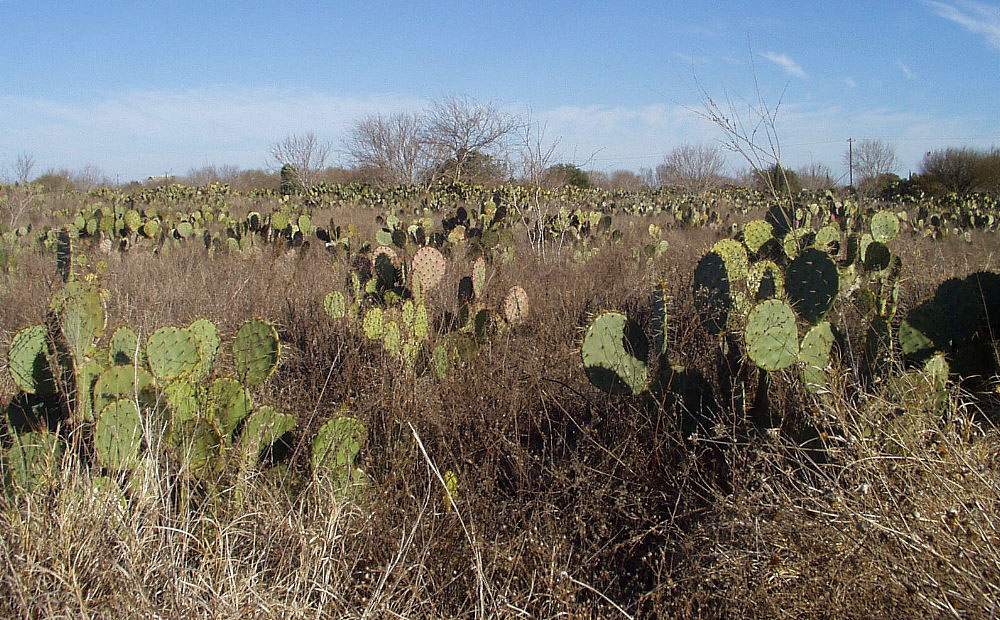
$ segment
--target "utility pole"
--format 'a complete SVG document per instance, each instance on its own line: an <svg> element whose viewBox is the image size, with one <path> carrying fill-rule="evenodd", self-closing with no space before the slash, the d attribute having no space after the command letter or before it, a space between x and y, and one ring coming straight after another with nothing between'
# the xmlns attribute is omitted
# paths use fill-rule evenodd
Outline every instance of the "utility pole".
<svg viewBox="0 0 1000 620"><path fill-rule="evenodd" d="M849 186L853 187L853 138L848 138L849 150Z"/></svg>

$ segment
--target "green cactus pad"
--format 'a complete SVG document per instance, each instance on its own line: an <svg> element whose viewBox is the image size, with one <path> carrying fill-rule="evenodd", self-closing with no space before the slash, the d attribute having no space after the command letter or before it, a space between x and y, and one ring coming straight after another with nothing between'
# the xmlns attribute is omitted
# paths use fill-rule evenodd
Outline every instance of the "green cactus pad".
<svg viewBox="0 0 1000 620"><path fill-rule="evenodd" d="M883 243L888 243L894 240L898 235L900 226L898 217L892 212L883 210L878 212L872 217L871 224L871 231L872 237L876 242Z"/></svg>
<svg viewBox="0 0 1000 620"><path fill-rule="evenodd" d="M816 325L809 330L802 341L799 358L803 365L800 371L800 376L807 389L813 392L818 392L825 388L828 382L828 375L826 370L830 363L832 348L835 340L830 323L825 321Z"/></svg>
<svg viewBox="0 0 1000 620"><path fill-rule="evenodd" d="M649 378L647 365L648 353L648 343L640 327L621 313L608 311L600 314L592 321L586 332L581 349L583 364L591 383L600 389L610 394L639 394L647 388Z"/></svg>
<svg viewBox="0 0 1000 620"><path fill-rule="evenodd" d="M745 340L749 356L757 365L765 370L774 371L789 367L798 360L799 350L794 312L789 305L779 300L765 300L752 309L748 317L745 332Z"/></svg>
<svg viewBox="0 0 1000 620"><path fill-rule="evenodd" d="M367 338L371 340L376 340L381 338L383 334L383 314L381 308L373 307L365 313L362 324L364 332Z"/></svg>
<svg viewBox="0 0 1000 620"><path fill-rule="evenodd" d="M214 380L208 389L206 397L210 418L215 421L223 437L230 437L239 424L252 410L253 404L249 391L238 381L230 377L221 377Z"/></svg>
<svg viewBox="0 0 1000 620"><path fill-rule="evenodd" d="M221 342L216 325L208 319L198 319L188 326L187 330L195 337L198 343L198 353L199 361L188 377L195 381L207 378L212 370Z"/></svg>
<svg viewBox="0 0 1000 620"><path fill-rule="evenodd" d="M179 427L187 421L198 418L201 410L198 395L198 389L196 385L186 380L181 380L170 383L163 391L163 395L170 413L170 423L172 427Z"/></svg>
<svg viewBox="0 0 1000 620"><path fill-rule="evenodd" d="M115 470L130 469L137 463L142 439L142 424L139 412L134 401L127 399L119 399L104 407L100 412L94 432L94 447L98 460L103 467Z"/></svg>
<svg viewBox="0 0 1000 620"><path fill-rule="evenodd" d="M153 389L154 378L144 369L127 366L115 366L106 370L99 376L94 384L94 411L98 412L115 400L122 398L134 399L138 396L140 402L151 402L155 400L155 395Z"/></svg>
<svg viewBox="0 0 1000 620"><path fill-rule="evenodd" d="M324 310L329 317L335 319L341 319L347 317L347 308L346 299L343 293L339 291L331 291L324 297Z"/></svg>
<svg viewBox="0 0 1000 620"><path fill-rule="evenodd" d="M746 248L742 243L733 239L722 239L713 245L710 251L722 256L730 281L745 280L749 266L749 260Z"/></svg>
<svg viewBox="0 0 1000 620"><path fill-rule="evenodd" d="M318 476L330 474L340 477L347 474L354 465L355 458L360 451L367 437L367 429L363 422L351 416L341 415L325 422L319 429L312 445L311 464L313 473Z"/></svg>
<svg viewBox="0 0 1000 620"><path fill-rule="evenodd" d="M94 408L93 389L97 380L106 369L95 360L88 360L82 364L76 367L75 375L76 391L75 399L76 407L74 414L74 418L87 422L93 421L95 412Z"/></svg>
<svg viewBox="0 0 1000 620"><path fill-rule="evenodd" d="M146 345L146 355L150 369L157 380L165 383L188 376L196 369L200 360L198 339L188 330L175 327L160 327L148 339Z"/></svg>
<svg viewBox="0 0 1000 620"><path fill-rule="evenodd" d="M891 253L888 247L882 243L877 241L873 241L865 244L862 255L863 257L862 265L866 271L881 271L888 268L891 263Z"/></svg>
<svg viewBox="0 0 1000 620"><path fill-rule="evenodd" d="M743 232L744 240L748 249L752 252L759 252L762 246L773 238L773 228L772 224L764 220L759 219L748 222L744 225Z"/></svg>
<svg viewBox="0 0 1000 620"><path fill-rule="evenodd" d="M53 481L59 469L63 452L63 445L55 433L39 431L14 436L12 446L7 450L5 459L10 478L15 487L25 491L30 491L46 485Z"/></svg>
<svg viewBox="0 0 1000 620"><path fill-rule="evenodd" d="M54 392L55 387L47 355L48 349L48 339L46 327L42 325L33 325L18 331L12 340L8 355L8 368L13 380L19 388L28 393L35 394L50 394Z"/></svg>
<svg viewBox="0 0 1000 620"><path fill-rule="evenodd" d="M814 240L814 247L830 254L835 254L839 249L841 238L840 230L835 225L826 225L818 231Z"/></svg>
<svg viewBox="0 0 1000 620"><path fill-rule="evenodd" d="M60 318L61 331L67 346L72 353L77 364L81 363L94 353L96 340L103 334L106 320L102 291L91 283L83 281L71 281L52 298L51 308Z"/></svg>
<svg viewBox="0 0 1000 620"><path fill-rule="evenodd" d="M711 333L719 333L725 329L729 313L732 309L733 301L731 293L730 279L723 258L715 252L709 252L701 258L695 270L693 283L694 293L694 301L700 318Z"/></svg>
<svg viewBox="0 0 1000 620"><path fill-rule="evenodd" d="M297 423L293 415L279 413L269 406L260 408L249 416L241 431L240 438L240 443L245 463L250 464L256 462L262 452L286 433L292 430Z"/></svg>
<svg viewBox="0 0 1000 620"><path fill-rule="evenodd" d="M263 383L276 369L280 360L281 347L277 331L271 324L265 321L256 319L244 322L237 332L232 345L233 357L238 376L247 386L254 386Z"/></svg>
<svg viewBox="0 0 1000 620"><path fill-rule="evenodd" d="M799 316L811 323L817 323L830 308L839 291L839 271L827 253L813 248L805 250L789 265L785 275L785 288L789 299Z"/></svg>
<svg viewBox="0 0 1000 620"><path fill-rule="evenodd" d="M763 260L750 265L747 281L747 287L754 301L757 302L776 297L783 297L785 293L784 279L782 271L773 261Z"/></svg>
<svg viewBox="0 0 1000 620"><path fill-rule="evenodd" d="M138 337L135 331L126 325L115 330L111 337L109 344L109 361L111 365L120 366L125 366L144 365L142 350L138 345Z"/></svg>
<svg viewBox="0 0 1000 620"><path fill-rule="evenodd" d="M437 248L426 246L419 249L414 255L412 261L412 266L413 272L419 280L422 288L424 292L429 291L437 286L443 278L446 270L447 262L445 258Z"/></svg>
<svg viewBox="0 0 1000 620"><path fill-rule="evenodd" d="M510 289L505 297L502 310L504 318L508 323L514 325L522 323L527 317L529 305L528 302L528 296L524 289L517 284Z"/></svg>
<svg viewBox="0 0 1000 620"><path fill-rule="evenodd" d="M382 341L383 347L389 354L397 357L401 355L401 346L402 340L399 325L396 321L392 320L384 321L383 328Z"/></svg>

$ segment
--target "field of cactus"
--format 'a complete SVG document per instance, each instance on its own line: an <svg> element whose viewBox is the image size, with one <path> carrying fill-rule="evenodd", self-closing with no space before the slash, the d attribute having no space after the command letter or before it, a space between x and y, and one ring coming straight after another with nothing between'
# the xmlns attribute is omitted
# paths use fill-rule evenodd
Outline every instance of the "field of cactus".
<svg viewBox="0 0 1000 620"><path fill-rule="evenodd" d="M696 196L667 191L623 192L456 185L378 190L354 184L240 193L221 185L48 195L0 241L3 423L0 427L0 617L155 617L995 617L1000 611L1000 205L992 196L874 199L828 191L781 198L732 187Z"/></svg>

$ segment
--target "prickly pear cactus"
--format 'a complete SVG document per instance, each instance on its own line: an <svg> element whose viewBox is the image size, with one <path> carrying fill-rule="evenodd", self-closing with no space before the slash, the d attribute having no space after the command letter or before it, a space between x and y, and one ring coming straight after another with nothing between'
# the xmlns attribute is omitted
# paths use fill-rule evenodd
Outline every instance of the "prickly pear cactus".
<svg viewBox="0 0 1000 620"><path fill-rule="evenodd" d="M347 317L347 306L345 297L343 293L339 291L332 291L325 296L324 301L324 310L328 316L334 319L340 319Z"/></svg>
<svg viewBox="0 0 1000 620"><path fill-rule="evenodd" d="M787 303L774 299L764 301L753 308L748 316L745 331L745 340L749 356L759 367L769 371L781 370L794 364L799 359L799 347L794 313Z"/></svg>
<svg viewBox="0 0 1000 620"><path fill-rule="evenodd" d="M819 392L827 386L829 378L827 371L831 360L831 353L834 342L834 337L830 323L825 321L814 326L807 332L802 341L799 357L803 365L800 371L800 376L807 389L813 392Z"/></svg>
<svg viewBox="0 0 1000 620"><path fill-rule="evenodd" d="M839 271L827 253L813 248L805 250L789 264L785 277L785 288L789 299L799 316L811 323L817 323L829 310L839 291Z"/></svg>
<svg viewBox="0 0 1000 620"><path fill-rule="evenodd" d="M363 422L352 416L342 415L325 422L318 431L312 445L311 462L313 474L319 477L331 475L337 478L344 478L354 466L355 459L367 437L367 429Z"/></svg>
<svg viewBox="0 0 1000 620"><path fill-rule="evenodd" d="M874 241L885 244L890 242L898 236L900 226L898 217L892 212L883 210L878 212L872 217L870 226L872 237Z"/></svg>
<svg viewBox="0 0 1000 620"><path fill-rule="evenodd" d="M275 370L279 364L281 348L279 338L276 329L269 323L262 320L257 319L244 322L238 330L232 345L233 358L235 363L238 375L245 385L254 386L263 383Z"/></svg>
<svg viewBox="0 0 1000 620"><path fill-rule="evenodd" d="M18 331L12 340L8 355L8 368L13 379L17 386L25 392L32 394L50 394L54 392L53 378L47 357L48 347L48 339L46 327L42 325L33 325Z"/></svg>
<svg viewBox="0 0 1000 620"><path fill-rule="evenodd" d="M367 338L371 340L376 340L382 337L383 333L383 313L381 308L373 307L366 312L363 319L363 329Z"/></svg>
<svg viewBox="0 0 1000 620"><path fill-rule="evenodd" d="M610 394L638 394L646 390L648 383L648 343L640 327L624 315L618 312L607 311L600 314L592 321L585 334L581 349L583 364L591 383L600 389Z"/></svg>
<svg viewBox="0 0 1000 620"><path fill-rule="evenodd" d="M94 353L96 340L103 334L106 321L102 291L96 286L86 281L71 281L60 291L54 295L51 304L51 309L60 319L60 327L64 339L77 364L81 364L86 358Z"/></svg>
<svg viewBox="0 0 1000 620"><path fill-rule="evenodd" d="M113 401L123 398L139 399L141 403L156 399L153 392L153 378L145 369L128 366L114 366L104 371L97 379L93 387L94 399L94 410L100 412Z"/></svg>
<svg viewBox="0 0 1000 620"><path fill-rule="evenodd" d="M414 273L417 277L424 292L431 290L441 282L445 273L447 263L440 251L433 247L426 246L419 249L414 255L412 261L412 268Z"/></svg>
<svg viewBox="0 0 1000 620"><path fill-rule="evenodd" d="M760 251L761 247L773 238L773 228L772 224L764 220L757 220L749 221L744 227L743 231L745 244L750 251L755 253Z"/></svg>
<svg viewBox="0 0 1000 620"><path fill-rule="evenodd" d="M138 337L135 331L126 325L115 330L111 337L109 344L109 364L117 366L140 366L144 365L144 358L141 347L138 346Z"/></svg>
<svg viewBox="0 0 1000 620"><path fill-rule="evenodd" d="M504 300L503 307L503 317L509 324L514 325L522 323L527 318L528 308L528 296L524 289L518 285L514 285L508 292Z"/></svg>
<svg viewBox="0 0 1000 620"><path fill-rule="evenodd" d="M217 328L214 323L206 319L197 319L186 330L196 338L198 346L198 362L187 377L194 381L202 380L208 377L214 364L217 353L221 343Z"/></svg>
<svg viewBox="0 0 1000 620"><path fill-rule="evenodd" d="M146 345L146 355L150 369L157 380L165 383L185 377L192 373L198 365L200 360L198 339L188 330L175 327L160 327L148 339Z"/></svg>
<svg viewBox="0 0 1000 620"><path fill-rule="evenodd" d="M11 481L16 488L25 491L30 491L48 484L54 480L59 468L64 447L54 432L30 432L14 436L12 445L5 454L5 459Z"/></svg>
<svg viewBox="0 0 1000 620"><path fill-rule="evenodd" d="M472 277L472 281L474 294L477 299L483 299L485 294L486 282L486 263L484 257L479 257L473 262Z"/></svg>
<svg viewBox="0 0 1000 620"><path fill-rule="evenodd" d="M107 469L120 470L133 468L138 461L142 437L142 424L139 411L134 401L126 398L117 400L106 406L100 412L94 432L94 448L99 462Z"/></svg>
<svg viewBox="0 0 1000 620"><path fill-rule="evenodd" d="M245 464L251 465L257 461L263 451L270 446L283 435L293 429L296 424L295 418L289 414L278 413L272 407L264 406L251 414L244 425L240 437L240 444Z"/></svg>
<svg viewBox="0 0 1000 620"><path fill-rule="evenodd" d="M240 382L230 377L221 377L214 380L207 391L205 407L209 415L209 419L214 420L223 436L228 437L233 433L239 424L252 410L253 405L250 393Z"/></svg>

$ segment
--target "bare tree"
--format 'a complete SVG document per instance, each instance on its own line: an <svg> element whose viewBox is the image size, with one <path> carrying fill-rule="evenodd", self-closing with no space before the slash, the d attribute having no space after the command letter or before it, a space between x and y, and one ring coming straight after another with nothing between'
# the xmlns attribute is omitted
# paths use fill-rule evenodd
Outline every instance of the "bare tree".
<svg viewBox="0 0 1000 620"><path fill-rule="evenodd" d="M380 114L370 115L355 122L344 139L344 147L356 167L365 169L374 175L377 182L388 185L417 183L428 165L426 148L423 143L425 117L418 113L397 112L386 116Z"/></svg>
<svg viewBox="0 0 1000 620"><path fill-rule="evenodd" d="M716 186L726 163L718 146L703 144L696 145L684 144L673 149L656 169L658 183L662 186L676 186L692 193L701 193Z"/></svg>
<svg viewBox="0 0 1000 620"><path fill-rule="evenodd" d="M308 132L303 134L290 134L280 141L274 142L269 145L270 162L274 169L279 169L287 164L293 165L298 172L302 185L307 188L315 184L318 172L326 167L326 161L332 149L331 144L319 140L313 132Z"/></svg>
<svg viewBox="0 0 1000 620"><path fill-rule="evenodd" d="M810 163L809 165L801 167L796 171L799 180L803 188L809 190L823 190L832 189L835 184L831 168L825 164L819 163Z"/></svg>
<svg viewBox="0 0 1000 620"><path fill-rule="evenodd" d="M547 127L545 123L537 123L525 122L521 128L518 145L520 163L519 175L522 181L537 186L543 181L548 170L555 160L555 153L561 138L556 138L550 141L546 140L545 133Z"/></svg>
<svg viewBox="0 0 1000 620"><path fill-rule="evenodd" d="M434 176L443 176L453 181L460 181L471 165L486 162L501 163L507 160L511 140L524 126L526 122L522 116L505 111L492 102L479 102L464 96L449 96L431 104L422 140L435 164Z"/></svg>
<svg viewBox="0 0 1000 620"><path fill-rule="evenodd" d="M8 185L6 193L0 194L0 207L6 217L8 227L12 229L16 227L25 213L31 208L39 192L39 188L31 182L36 159L32 154L25 152L19 154L11 167L3 176L3 180Z"/></svg>
<svg viewBox="0 0 1000 620"><path fill-rule="evenodd" d="M844 153L844 164L853 171L855 185L860 187L871 184L879 175L893 172L896 167L897 160L894 147L883 141L875 139L866 139L857 142L854 146Z"/></svg>

